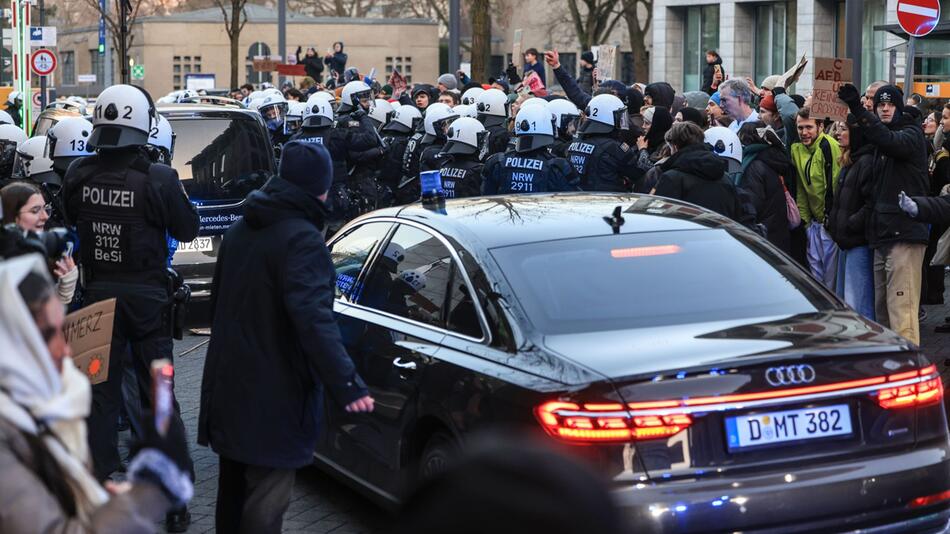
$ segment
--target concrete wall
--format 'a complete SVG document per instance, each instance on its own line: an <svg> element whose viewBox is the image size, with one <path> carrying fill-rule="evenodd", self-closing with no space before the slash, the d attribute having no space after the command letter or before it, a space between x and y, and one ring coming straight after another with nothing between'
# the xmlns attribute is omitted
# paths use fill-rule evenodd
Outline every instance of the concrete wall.
<svg viewBox="0 0 950 534"><path fill-rule="evenodd" d="M403 24L397 22L389 24L341 24L289 23L287 29L287 43L291 53L299 45L316 47L322 54L335 40L345 41L348 64L366 73L375 66L379 77L385 77L386 57L411 57L413 81L434 81L438 76L438 26L434 23L415 23ZM228 87L230 78L230 45L223 23L150 21L136 27L137 34L129 55L146 68L145 88L157 98L173 90L173 56L201 57L201 72L216 74L216 87ZM245 58L251 45L256 42L266 43L277 56L277 25L248 22L241 33L239 56L239 83L245 82ZM76 74L91 73L89 51L97 47L97 32L89 31L59 35L59 50L76 50ZM62 86L59 94L85 94L87 87ZM88 91L95 95L101 87L89 87Z"/></svg>

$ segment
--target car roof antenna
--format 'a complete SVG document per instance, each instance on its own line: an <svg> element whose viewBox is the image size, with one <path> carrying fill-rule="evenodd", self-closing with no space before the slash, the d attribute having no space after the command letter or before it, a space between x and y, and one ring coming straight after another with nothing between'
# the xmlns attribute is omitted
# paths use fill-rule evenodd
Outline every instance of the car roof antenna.
<svg viewBox="0 0 950 534"><path fill-rule="evenodd" d="M608 217L603 217L604 221L611 226L614 234L619 234L621 227L625 222L625 220L622 216L622 206L617 206L614 210L612 216Z"/></svg>

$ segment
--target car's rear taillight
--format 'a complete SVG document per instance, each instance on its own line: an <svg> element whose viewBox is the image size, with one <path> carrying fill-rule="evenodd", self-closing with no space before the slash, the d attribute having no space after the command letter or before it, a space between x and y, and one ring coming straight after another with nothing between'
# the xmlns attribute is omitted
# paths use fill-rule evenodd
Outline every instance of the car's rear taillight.
<svg viewBox="0 0 950 534"><path fill-rule="evenodd" d="M950 489L937 494L919 497L912 499L908 504L908 508L916 508L928 506L950 500Z"/></svg>
<svg viewBox="0 0 950 534"><path fill-rule="evenodd" d="M626 442L669 437L682 431L692 424L692 418L686 414L680 414L633 416L620 404L579 404L567 402L551 401L538 406L535 410L537 418L546 431L551 435L569 442L580 443Z"/></svg>
<svg viewBox="0 0 950 534"><path fill-rule="evenodd" d="M943 385L935 365L931 365L918 370L888 376L888 381L893 382L921 377L924 379L916 383L890 388L885 388L877 391L878 403L883 409L891 409L907 407L925 406L938 403L942 400L944 391Z"/></svg>

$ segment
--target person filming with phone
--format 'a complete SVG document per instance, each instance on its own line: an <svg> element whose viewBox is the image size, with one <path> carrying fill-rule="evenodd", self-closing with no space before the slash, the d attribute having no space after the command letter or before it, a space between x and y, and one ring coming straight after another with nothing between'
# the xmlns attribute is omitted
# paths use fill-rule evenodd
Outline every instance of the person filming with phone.
<svg viewBox="0 0 950 534"><path fill-rule="evenodd" d="M133 446L134 456L128 468L126 482L101 485L89 469L91 458L86 439L86 417L90 414L92 394L88 379L73 363L64 332L64 307L58 298L43 257L37 253L0 262L0 356L0 494L0 532L90 532L152 533L156 530L155 523L175 506L182 506L192 497L193 489L188 472L189 459L185 436L180 428L172 428L164 435L152 427L142 441Z"/></svg>

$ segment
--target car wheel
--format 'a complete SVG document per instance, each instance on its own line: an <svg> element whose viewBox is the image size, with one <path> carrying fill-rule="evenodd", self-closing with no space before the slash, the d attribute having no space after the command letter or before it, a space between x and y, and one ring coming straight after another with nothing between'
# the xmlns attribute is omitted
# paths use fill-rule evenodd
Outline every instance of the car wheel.
<svg viewBox="0 0 950 534"><path fill-rule="evenodd" d="M445 432L440 431L433 434L428 440L419 461L419 465L418 476L419 480L425 480L440 474L446 470L449 463L457 454L458 448L449 434Z"/></svg>

